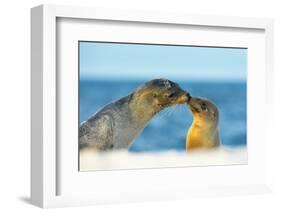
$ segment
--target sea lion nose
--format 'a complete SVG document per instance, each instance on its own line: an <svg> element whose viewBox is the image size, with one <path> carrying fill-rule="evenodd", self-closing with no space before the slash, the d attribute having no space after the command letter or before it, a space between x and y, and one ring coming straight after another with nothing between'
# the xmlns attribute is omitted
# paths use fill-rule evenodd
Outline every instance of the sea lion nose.
<svg viewBox="0 0 281 213"><path fill-rule="evenodd" d="M191 98L190 93L189 92L185 92L185 96L187 97L187 103Z"/></svg>
<svg viewBox="0 0 281 213"><path fill-rule="evenodd" d="M189 103L189 101L190 101L192 97L191 97L190 93L186 92L187 99L187 103Z"/></svg>

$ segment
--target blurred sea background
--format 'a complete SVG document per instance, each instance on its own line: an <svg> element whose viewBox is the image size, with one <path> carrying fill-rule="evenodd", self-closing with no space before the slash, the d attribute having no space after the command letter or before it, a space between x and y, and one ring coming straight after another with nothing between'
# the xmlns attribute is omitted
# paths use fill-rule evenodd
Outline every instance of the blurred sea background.
<svg viewBox="0 0 281 213"><path fill-rule="evenodd" d="M188 91L194 96L199 96L207 98L216 104L219 110L220 116L219 125L221 140L222 144L227 147L237 147L246 146L247 141L246 132L246 82L240 81L215 82L195 81L176 81L184 90ZM188 130L192 122L192 114L185 104L167 108L155 116L148 124L140 135L136 139L128 151L135 152L160 151L185 150L185 138ZM145 81L127 80L118 81L110 80L80 80L80 122L84 121L104 106L109 103L129 94Z"/></svg>
<svg viewBox="0 0 281 213"><path fill-rule="evenodd" d="M247 71L247 48L212 47L177 45L137 44L106 42L79 41L79 46L80 106L80 113L79 111L80 122L84 121L108 103L115 101L131 93L138 87L146 81L156 78L165 78L176 82L193 96L198 96L208 98L217 105L220 115L219 125L221 140L223 147L246 147L247 142L246 127L246 93ZM144 130L135 140L129 149L130 152L140 152L185 150L185 138L192 121L192 115L186 104L170 107L159 113L150 121Z"/></svg>

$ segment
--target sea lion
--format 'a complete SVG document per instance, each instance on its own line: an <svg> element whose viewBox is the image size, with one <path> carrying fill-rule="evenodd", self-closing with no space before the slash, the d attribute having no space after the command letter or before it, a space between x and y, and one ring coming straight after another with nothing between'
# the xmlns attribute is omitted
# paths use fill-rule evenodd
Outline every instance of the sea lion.
<svg viewBox="0 0 281 213"><path fill-rule="evenodd" d="M193 122L187 134L186 139L186 150L194 149L199 148L207 149L211 148L218 147L220 143L220 139L218 126L219 120L219 112L217 107L210 101L206 99L202 98L195 97L191 97L187 104L193 114Z"/></svg>
<svg viewBox="0 0 281 213"><path fill-rule="evenodd" d="M180 88L180 86L176 83L166 79L154 79L146 83L138 88L132 93L127 96L107 105L91 117L86 121L81 123L79 130L79 144L80 150L86 147L95 149L96 150L108 150L124 148L128 148L135 138L143 129L153 116L165 108L177 104L182 104L188 101L190 96L189 93Z"/></svg>

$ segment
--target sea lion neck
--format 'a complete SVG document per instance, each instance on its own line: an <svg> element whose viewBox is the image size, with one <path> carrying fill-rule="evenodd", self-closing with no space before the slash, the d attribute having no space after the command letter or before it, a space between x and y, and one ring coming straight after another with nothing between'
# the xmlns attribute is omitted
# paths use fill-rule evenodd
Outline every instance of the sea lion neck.
<svg viewBox="0 0 281 213"><path fill-rule="evenodd" d="M155 106L152 105L149 95L145 94L145 92L138 90L140 91L137 91L131 95L131 99L129 103L129 107L132 114L133 118L137 120L140 124L145 125L158 111Z"/></svg>
<svg viewBox="0 0 281 213"><path fill-rule="evenodd" d="M191 149L200 148L213 148L218 146L219 144L219 137L218 128L216 124L209 122L202 123L205 122L196 118L194 118L193 122L188 132L186 140L186 148L187 150Z"/></svg>
<svg viewBox="0 0 281 213"><path fill-rule="evenodd" d="M193 123L192 125L197 128L208 130L216 129L217 127L217 121L204 119L199 116L195 115L194 114Z"/></svg>
<svg viewBox="0 0 281 213"><path fill-rule="evenodd" d="M187 151L191 149L196 149L200 148L207 149L214 148L218 146L219 146L220 141L219 136L219 132L217 128L214 128L213 130L201 128L193 124L192 126L191 126L186 139L186 147Z"/></svg>

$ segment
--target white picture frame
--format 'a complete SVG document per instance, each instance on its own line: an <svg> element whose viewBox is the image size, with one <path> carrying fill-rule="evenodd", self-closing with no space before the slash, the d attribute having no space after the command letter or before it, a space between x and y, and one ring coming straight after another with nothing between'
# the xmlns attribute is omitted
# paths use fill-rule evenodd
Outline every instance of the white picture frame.
<svg viewBox="0 0 281 213"><path fill-rule="evenodd" d="M152 23L156 25L179 26L195 26L225 29L229 31L236 29L257 30L264 32L260 42L264 42L263 65L259 74L267 78L260 78L256 75L257 81L250 76L257 88L260 82L266 86L259 90L264 96L265 104L259 110L263 110L265 106L272 109L273 98L270 92L273 87L273 21L269 19L246 18L236 17L222 17L197 15L156 13L150 12L89 8L69 6L42 5L31 9L31 54L32 60L31 64L32 80L32 109L31 127L32 131L31 152L31 203L44 208L51 207L85 205L120 202L137 202L147 200L154 200L177 199L202 196L219 196L224 195L261 193L270 191L270 179L271 175L266 157L266 147L270 145L272 120L264 110L264 123L266 127L260 138L262 148L248 147L253 154L261 159L262 163L249 167L238 167L234 170L245 173L245 181L227 181L212 185L196 183L180 187L184 180L178 180L179 184L172 184L166 185L161 181L147 194L148 188L141 184L135 190L131 184L126 186L126 177L136 178L137 174L145 178L154 176L163 177L168 174L170 180L176 182L176 176L171 173L185 177L187 168L138 171L131 170L126 172L114 171L110 172L101 172L99 176L107 177L112 175L116 178L125 178L119 186L123 188L117 188L111 192L97 188L96 193L92 195L82 192L78 194L60 194L58 185L62 183L59 174L62 169L58 163L59 155L57 143L57 109L58 105L57 94L57 89L60 83L57 78L57 22L58 18L70 19L112 21L142 23ZM196 173L194 168L188 172L194 172L193 179L213 169L210 167ZM231 169L223 167L215 170L221 174L231 173ZM249 173L260 176L251 183L251 177ZM75 183L70 181L78 180L74 175L69 181L68 186ZM254 92L253 87L248 94ZM83 181L90 181L84 177Z"/></svg>

